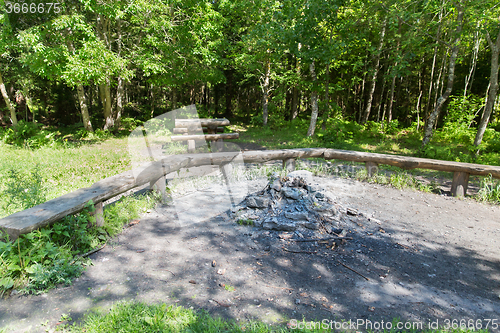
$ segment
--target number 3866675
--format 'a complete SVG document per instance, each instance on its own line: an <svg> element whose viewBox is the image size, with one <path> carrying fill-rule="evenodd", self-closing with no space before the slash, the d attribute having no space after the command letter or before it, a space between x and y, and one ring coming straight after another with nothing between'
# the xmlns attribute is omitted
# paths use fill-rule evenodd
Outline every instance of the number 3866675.
<svg viewBox="0 0 500 333"><path fill-rule="evenodd" d="M59 6L60 3L28 3L6 2L6 12L10 14L10 13L23 14L32 14L39 13L37 14L48 13L60 13L61 9Z"/></svg>

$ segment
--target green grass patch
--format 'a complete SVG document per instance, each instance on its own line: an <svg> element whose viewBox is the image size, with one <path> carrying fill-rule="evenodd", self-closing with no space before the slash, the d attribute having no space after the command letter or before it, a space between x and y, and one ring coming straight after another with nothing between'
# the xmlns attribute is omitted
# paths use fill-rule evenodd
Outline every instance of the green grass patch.
<svg viewBox="0 0 500 333"><path fill-rule="evenodd" d="M88 333L115 332L178 332L202 333L229 332L272 333L301 332L316 333L323 332L348 332L341 326L348 327L348 322L340 321L332 322L297 320L292 319L287 323L271 325L256 321L242 321L226 320L212 316L204 311L197 311L178 306L163 304L153 304L149 305L141 302L128 301L116 303L109 311L94 311L86 314L80 323L68 324L72 319L67 315L63 315L60 322L67 322L58 327L59 331L75 333L84 332ZM438 333L442 332L453 333L477 332L484 333L489 332L483 329L473 330L467 328L467 323L449 322L449 329L441 328L429 328L429 323L423 321L419 327L410 322L405 323L414 325L414 328L404 329L405 322L395 319L391 323L384 322L385 329L390 323L393 328L384 330L383 332L403 332L414 333L419 332ZM374 332L378 330L366 329L364 325L360 330L368 332ZM402 325L402 329L397 329L397 324ZM335 323L341 328L335 327Z"/></svg>
<svg viewBox="0 0 500 333"><path fill-rule="evenodd" d="M131 168L126 138L114 138L102 143L80 145L79 147L44 147L35 150L31 149L18 148L4 143L0 143L0 191L0 218L25 209L48 200L55 198L78 189L88 187L98 181L125 171Z"/></svg>
<svg viewBox="0 0 500 333"><path fill-rule="evenodd" d="M250 219L238 219L236 223L240 225L247 226L252 226L254 225L254 221Z"/></svg>

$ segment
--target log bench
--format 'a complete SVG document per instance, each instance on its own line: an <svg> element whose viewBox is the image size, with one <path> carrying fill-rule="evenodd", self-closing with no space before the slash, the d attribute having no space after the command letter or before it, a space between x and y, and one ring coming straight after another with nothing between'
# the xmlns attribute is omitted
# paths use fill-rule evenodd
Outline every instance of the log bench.
<svg viewBox="0 0 500 333"><path fill-rule="evenodd" d="M327 160L335 159L359 162L364 162L370 175L376 172L379 164L391 165L406 169L412 169L417 168L453 172L452 194L456 196L465 195L467 190L469 174L495 177L500 179L500 167L494 166L420 158L332 149L320 148L303 148L301 149L266 150L236 152L225 152L194 154L187 154L167 156L158 161L148 163L143 166L132 171L128 171L100 181L87 188L80 189L31 208L0 219L0 230L7 232L11 240L15 239L20 235L54 223L66 216L81 211L91 199L94 203L98 211L102 212L102 202L122 193L145 184L149 184L150 188L164 186L165 182L158 182L165 175L182 169L207 165L225 165L231 163L237 156L242 156L245 163L262 163L274 160L282 160L285 168L293 169L296 159L303 158L323 158Z"/></svg>
<svg viewBox="0 0 500 333"><path fill-rule="evenodd" d="M194 153L196 145L195 141L211 141L211 147L216 147L217 151L223 151L223 139L235 139L239 138L239 133L227 133L217 134L217 132L224 132L224 126L229 126L230 124L229 120L225 119L175 119L175 127L173 131L174 134L183 134L179 136L172 136L171 141L187 141L188 145L188 153ZM199 134L203 131L204 134Z"/></svg>

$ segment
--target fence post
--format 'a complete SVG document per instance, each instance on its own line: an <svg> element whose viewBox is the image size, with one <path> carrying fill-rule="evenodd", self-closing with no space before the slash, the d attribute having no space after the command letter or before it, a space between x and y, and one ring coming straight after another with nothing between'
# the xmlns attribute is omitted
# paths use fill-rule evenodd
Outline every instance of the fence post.
<svg viewBox="0 0 500 333"><path fill-rule="evenodd" d="M283 161L283 169L284 169L289 172L291 172L295 170L296 160L293 158L289 158L284 160Z"/></svg>

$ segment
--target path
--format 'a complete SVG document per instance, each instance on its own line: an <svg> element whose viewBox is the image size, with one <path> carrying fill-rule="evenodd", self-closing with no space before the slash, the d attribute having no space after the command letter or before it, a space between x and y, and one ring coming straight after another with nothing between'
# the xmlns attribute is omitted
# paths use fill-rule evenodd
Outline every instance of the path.
<svg viewBox="0 0 500 333"><path fill-rule="evenodd" d="M138 224L128 228L101 251L91 256L94 263L72 286L59 288L39 296L15 296L0 301L0 326L8 326L16 332L44 332L46 327L39 326L47 321L48 327L55 327L63 313L70 314L73 319L79 319L89 309L109 307L113 302L132 299L148 302L163 302L204 309L227 318L242 319L254 318L270 322L306 318L310 320L354 320L390 321L395 317L426 324L439 320L442 325L445 319L500 319L500 208L471 201L409 190L403 191L384 186L368 184L346 179L315 177L315 181L321 184L338 203L361 211L364 216L352 217L342 222L355 239L335 251L317 247L318 254L288 253L281 248L297 246L279 238L279 233L260 231L251 227L236 226L227 213L218 214L216 209L205 223L179 223L171 207L163 207L144 215ZM262 189L266 180L249 182L250 192ZM368 277L369 281L339 265L339 261ZM191 208L199 207L195 196Z"/></svg>

